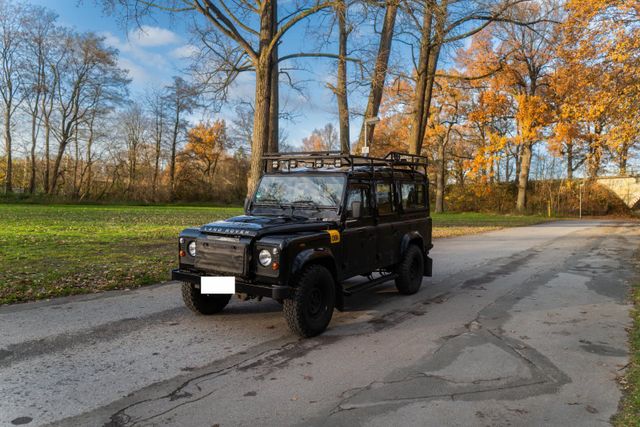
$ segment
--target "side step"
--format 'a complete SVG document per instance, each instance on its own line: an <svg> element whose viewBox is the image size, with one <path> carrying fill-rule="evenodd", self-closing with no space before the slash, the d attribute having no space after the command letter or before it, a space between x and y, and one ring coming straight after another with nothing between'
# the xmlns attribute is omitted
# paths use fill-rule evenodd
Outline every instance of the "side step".
<svg viewBox="0 0 640 427"><path fill-rule="evenodd" d="M390 273L392 274L387 274L370 281L359 283L348 288L343 290L343 295L350 296L354 294L394 279L398 277L398 273Z"/></svg>

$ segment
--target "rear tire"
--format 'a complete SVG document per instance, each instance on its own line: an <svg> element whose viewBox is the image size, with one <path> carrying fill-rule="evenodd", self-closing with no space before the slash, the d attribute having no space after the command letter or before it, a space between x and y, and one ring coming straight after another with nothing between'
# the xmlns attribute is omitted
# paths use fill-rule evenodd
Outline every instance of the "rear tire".
<svg viewBox="0 0 640 427"><path fill-rule="evenodd" d="M325 331L331 320L335 306L336 296L335 284L331 273L324 267L320 265L310 265L303 270L298 279L295 294L292 298L284 300L283 313L289 327L293 332L302 337L312 337L320 334Z"/></svg>
<svg viewBox="0 0 640 427"><path fill-rule="evenodd" d="M405 295L409 295L417 293L421 286L424 270L424 258L422 252L418 246L414 245L409 245L403 259L397 267L397 272L399 276L395 281L398 292Z"/></svg>
<svg viewBox="0 0 640 427"><path fill-rule="evenodd" d="M183 282L182 285L182 295L185 305L193 312L204 315L211 315L221 312L227 305L232 295L215 295L201 294L200 289L196 289L194 284Z"/></svg>

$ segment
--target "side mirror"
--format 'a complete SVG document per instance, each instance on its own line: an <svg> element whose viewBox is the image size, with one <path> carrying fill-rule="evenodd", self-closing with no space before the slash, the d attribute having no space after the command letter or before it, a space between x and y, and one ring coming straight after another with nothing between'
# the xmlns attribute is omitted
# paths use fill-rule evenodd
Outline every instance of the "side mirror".
<svg viewBox="0 0 640 427"><path fill-rule="evenodd" d="M360 218L361 214L362 202L358 201L354 201L351 203L351 207L352 217L355 218Z"/></svg>
<svg viewBox="0 0 640 427"><path fill-rule="evenodd" d="M248 197L246 197L244 201L244 209L245 213L249 213L249 210L251 206L251 199Z"/></svg>

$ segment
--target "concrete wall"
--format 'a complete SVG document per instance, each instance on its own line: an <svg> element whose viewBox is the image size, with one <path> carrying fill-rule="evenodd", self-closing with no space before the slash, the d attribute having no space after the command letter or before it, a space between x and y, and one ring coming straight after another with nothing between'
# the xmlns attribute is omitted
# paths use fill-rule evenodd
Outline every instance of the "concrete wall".
<svg viewBox="0 0 640 427"><path fill-rule="evenodd" d="M601 185L609 189L621 198L627 206L634 209L640 200L640 177L603 177L596 180Z"/></svg>

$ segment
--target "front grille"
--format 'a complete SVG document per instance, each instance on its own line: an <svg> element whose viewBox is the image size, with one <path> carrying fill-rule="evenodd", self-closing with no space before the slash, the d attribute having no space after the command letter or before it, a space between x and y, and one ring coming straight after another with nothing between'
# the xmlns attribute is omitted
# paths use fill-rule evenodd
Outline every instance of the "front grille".
<svg viewBox="0 0 640 427"><path fill-rule="evenodd" d="M228 273L236 275L245 275L246 270L247 244L237 239L233 239L225 237L211 236L207 236L206 238L198 239L196 243L197 255L195 261L195 267L200 270L215 272Z"/></svg>

